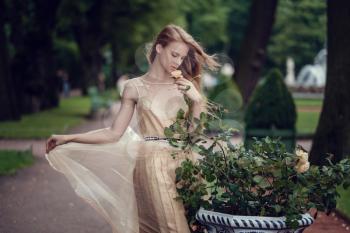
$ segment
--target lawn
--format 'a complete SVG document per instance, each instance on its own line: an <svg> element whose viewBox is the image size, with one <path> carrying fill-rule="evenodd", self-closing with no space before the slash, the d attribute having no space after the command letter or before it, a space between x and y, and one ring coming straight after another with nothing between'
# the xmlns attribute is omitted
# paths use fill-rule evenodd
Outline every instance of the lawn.
<svg viewBox="0 0 350 233"><path fill-rule="evenodd" d="M350 219L350 188L346 190L342 189L344 188L339 188L338 191L341 196L337 201L337 209L345 215L349 217Z"/></svg>
<svg viewBox="0 0 350 233"><path fill-rule="evenodd" d="M54 133L63 133L72 127L82 123L86 119L84 119L88 114L90 110L90 102L89 97L72 97L60 101L60 106L56 108L32 114L22 116L21 121L10 121L0 122L0 138L15 138L19 139L38 138L45 138L49 136Z"/></svg>
<svg viewBox="0 0 350 233"><path fill-rule="evenodd" d="M297 131L299 136L308 135L308 136L312 135L315 131L318 123L320 113L322 106L322 100L320 99L295 99L295 102L298 116L297 117L297 125L296 123Z"/></svg>
<svg viewBox="0 0 350 233"><path fill-rule="evenodd" d="M23 151L5 150L1 150L0 153L0 175L11 175L15 173L18 169L29 166L34 162L34 158L32 155L31 151Z"/></svg>
<svg viewBox="0 0 350 233"><path fill-rule="evenodd" d="M322 105L322 99L294 99L295 103L297 107L303 107L307 106L308 108L309 106L320 107L321 109Z"/></svg>
<svg viewBox="0 0 350 233"><path fill-rule="evenodd" d="M317 123L318 125L319 115L321 113L315 112L298 112L297 125L296 123L297 131L298 135L302 136L305 135L311 135L316 131Z"/></svg>

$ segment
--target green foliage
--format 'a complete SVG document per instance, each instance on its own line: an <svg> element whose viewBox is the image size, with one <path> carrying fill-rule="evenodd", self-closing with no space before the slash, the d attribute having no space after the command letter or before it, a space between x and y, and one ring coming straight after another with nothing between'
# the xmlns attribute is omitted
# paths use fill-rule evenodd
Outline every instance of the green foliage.
<svg viewBox="0 0 350 233"><path fill-rule="evenodd" d="M249 129L255 128L262 129L269 129L273 128L282 129L295 129L296 117L296 112L293 99L283 81L281 73L276 68L275 70L270 71L266 78L263 79L261 84L255 90L246 110L245 117L246 128Z"/></svg>
<svg viewBox="0 0 350 233"><path fill-rule="evenodd" d="M240 0L233 0L229 1L226 1L227 7L230 9L228 15L227 30L229 41L227 45L228 49L228 53L231 59L236 60L238 59L241 42L243 38L246 31L246 25L247 27L250 12L250 8L252 1Z"/></svg>
<svg viewBox="0 0 350 233"><path fill-rule="evenodd" d="M227 2L222 0L193 1L184 0L179 0L180 8L180 13L183 14L186 21L186 27L191 35L192 35L202 43L209 52L223 51L228 43L227 30L228 13L230 9L227 5Z"/></svg>
<svg viewBox="0 0 350 233"><path fill-rule="evenodd" d="M89 36L93 34L98 40L89 41L91 47L98 47L100 51L107 52L113 52L113 62L118 68L118 73L127 72L131 70L134 73L137 67L134 60L136 48L144 47L145 43L151 41L156 33L168 23L175 22L182 16L179 12L179 6L182 1L169 1L157 0L153 1L139 0L130 0L126 2L119 0L100 1L94 0L84 0L74 1L62 0L57 16L58 23L57 36L70 40L74 40L78 43L83 39L76 36L77 32L87 32ZM100 11L93 13L98 6ZM107 73L111 73L107 69Z"/></svg>
<svg viewBox="0 0 350 233"><path fill-rule="evenodd" d="M19 151L7 150L4 150L0 151L0 175L11 175L15 174L18 169L23 168L29 166L34 163L34 158L32 155L31 151Z"/></svg>
<svg viewBox="0 0 350 233"><path fill-rule="evenodd" d="M100 109L106 109L110 108L115 100L119 99L119 97L114 89L110 89L102 92L99 92L98 88L96 86L92 86L88 88L88 93L90 98L91 104L91 111L89 112L93 113L97 112Z"/></svg>
<svg viewBox="0 0 350 233"><path fill-rule="evenodd" d="M219 133L215 135L209 135L207 130L211 120L218 120L212 116L219 116L222 109L218 108L216 112L201 113L200 119L194 119L195 129L189 133L184 122L190 121L185 116L183 110L179 111L176 121L164 131L166 136L171 138L169 143L175 147L181 147L183 153L199 155L195 160L190 157L182 162L181 166L176 169L176 185L178 193L178 200L182 201L185 207L188 220L190 225L196 224L195 215L200 207L210 210L231 214L240 215L263 216L286 216L288 226L292 228L297 227L297 220L311 208L316 208L321 211L329 212L336 207L336 199L339 195L335 187L343 184L346 189L350 182L350 159L345 159L334 165L329 159L329 166L310 166L307 153L299 148L293 153L287 152L285 147L280 141L271 139L267 137L260 141L256 140L250 149L246 149L243 145L234 145L230 142L235 129L225 128Z"/></svg>
<svg viewBox="0 0 350 233"><path fill-rule="evenodd" d="M220 105L224 110L220 119L221 120L216 122L211 122L212 127L209 129L213 132L220 130L218 124L223 122L231 127L241 129L243 128L242 124L243 120L243 110L242 108L243 104L243 100L240 92L236 84L232 81L231 77L225 75L221 75L218 77L219 83L215 87L207 91L208 99L217 105Z"/></svg>
<svg viewBox="0 0 350 233"><path fill-rule="evenodd" d="M285 69L285 64L287 56L291 57L295 60L296 70L300 70L303 65L313 63L314 58L321 49L325 47L326 35L326 1L312 0L302 0L298 1L292 0L281 0L278 5L276 17L276 22L274 26L271 42L268 47L268 67L278 67L281 69Z"/></svg>
<svg viewBox="0 0 350 233"><path fill-rule="evenodd" d="M226 118L237 119L240 115L240 111L243 103L242 101L242 97L239 90L237 86L230 77L222 75L220 75L219 78L219 82L213 89L208 92L208 98L216 103L220 104L221 105L229 111L223 116Z"/></svg>
<svg viewBox="0 0 350 233"><path fill-rule="evenodd" d="M63 69L67 71L69 75L69 81L72 86L79 86L80 73L79 64L80 55L79 54L79 50L77 45L74 41L65 39L55 38L54 41L55 67L59 69Z"/></svg>

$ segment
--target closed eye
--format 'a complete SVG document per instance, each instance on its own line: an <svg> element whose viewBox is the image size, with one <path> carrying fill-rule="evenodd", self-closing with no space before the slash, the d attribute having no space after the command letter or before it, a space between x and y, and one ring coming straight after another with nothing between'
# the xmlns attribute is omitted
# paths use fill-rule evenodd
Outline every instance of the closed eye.
<svg viewBox="0 0 350 233"><path fill-rule="evenodd" d="M172 55L174 58L179 56L179 54L175 52L173 52ZM182 59L183 61L185 57L184 56L180 58Z"/></svg>

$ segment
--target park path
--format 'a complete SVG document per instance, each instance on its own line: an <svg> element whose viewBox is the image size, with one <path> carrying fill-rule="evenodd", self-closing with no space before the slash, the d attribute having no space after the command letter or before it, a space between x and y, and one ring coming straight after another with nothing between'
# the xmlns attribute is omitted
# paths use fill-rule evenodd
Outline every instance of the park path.
<svg viewBox="0 0 350 233"><path fill-rule="evenodd" d="M0 140L0 149L16 149L23 150L32 147L33 153L35 158L35 162L33 166L18 171L16 175L3 177L0 176L0 233L93 233L97 232L102 233L111 233L111 226L87 204L75 194L65 178L59 173L50 167L44 156L45 150L45 140ZM348 223L333 213L329 217L321 213L314 224L303 232L306 233L341 233L350 232ZM112 117L106 119L90 120L79 126L71 130L71 133L84 132L100 128L105 127L111 122ZM311 146L310 140L301 140L297 143L302 145L305 149L309 149ZM115 113L120 106L116 105L113 112ZM234 142L240 142L239 137Z"/></svg>
<svg viewBox="0 0 350 233"><path fill-rule="evenodd" d="M112 233L110 225L90 206L76 195L66 179L61 174L50 167L45 157L45 140L0 140L0 149L14 149L23 150L31 148L34 154L35 162L33 166L22 169L12 176L0 176L0 233L97 233ZM109 123L112 117L105 119L89 120L81 125L72 129L70 133L84 132L104 127ZM118 109L118 105L114 107Z"/></svg>

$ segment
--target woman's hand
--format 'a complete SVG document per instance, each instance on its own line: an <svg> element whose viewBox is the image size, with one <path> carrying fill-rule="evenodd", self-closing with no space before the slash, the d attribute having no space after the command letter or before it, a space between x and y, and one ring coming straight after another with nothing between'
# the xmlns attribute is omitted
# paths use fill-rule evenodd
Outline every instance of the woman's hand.
<svg viewBox="0 0 350 233"><path fill-rule="evenodd" d="M60 145L64 144L68 142L66 135L52 135L46 142L46 153L48 153L57 146Z"/></svg>
<svg viewBox="0 0 350 233"><path fill-rule="evenodd" d="M202 97L201 95L195 87L192 82L186 79L181 75L181 77L176 79L175 83L178 85L178 89L185 95L194 102L196 103L200 103L202 101Z"/></svg>

